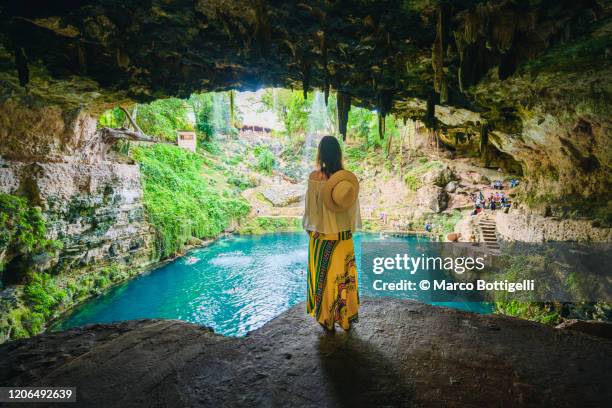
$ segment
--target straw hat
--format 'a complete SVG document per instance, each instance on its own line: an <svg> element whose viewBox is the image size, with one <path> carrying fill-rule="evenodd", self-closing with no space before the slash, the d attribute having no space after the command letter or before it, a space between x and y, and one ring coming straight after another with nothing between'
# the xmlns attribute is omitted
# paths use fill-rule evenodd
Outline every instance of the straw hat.
<svg viewBox="0 0 612 408"><path fill-rule="evenodd" d="M323 189L323 201L325 206L332 212L340 212L348 210L355 202L358 196L359 190L359 183L357 178L352 172L345 170L339 170L332 175L325 183Z"/></svg>

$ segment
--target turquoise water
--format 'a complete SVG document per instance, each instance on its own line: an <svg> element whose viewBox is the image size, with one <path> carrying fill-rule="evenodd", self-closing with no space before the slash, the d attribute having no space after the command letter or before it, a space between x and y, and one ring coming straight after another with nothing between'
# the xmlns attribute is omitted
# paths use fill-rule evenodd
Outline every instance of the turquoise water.
<svg viewBox="0 0 612 408"><path fill-rule="evenodd" d="M104 323L143 318L158 318L179 319L213 328L219 334L240 336L263 325L306 297L306 272L308 236L304 233L280 233L254 236L236 236L220 239L208 247L195 250L173 262L111 289L104 294L81 305L53 328L59 330L93 323ZM436 304L483 313L490 311L486 304L471 302L462 303L448 302ZM380 235L360 233L355 235L356 265L360 265L361 240L378 241ZM382 296L368 285L368 277L360 277L360 295L365 296ZM415 245L418 239L413 237L390 238Z"/></svg>

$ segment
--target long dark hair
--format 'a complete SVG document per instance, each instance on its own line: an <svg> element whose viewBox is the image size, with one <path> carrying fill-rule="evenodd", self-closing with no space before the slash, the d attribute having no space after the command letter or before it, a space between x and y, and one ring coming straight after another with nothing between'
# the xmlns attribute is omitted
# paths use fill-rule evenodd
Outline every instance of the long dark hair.
<svg viewBox="0 0 612 408"><path fill-rule="evenodd" d="M321 171L328 178L337 171L343 169L342 158L342 153L340 145L336 138L328 135L323 137L320 142L318 147L317 162Z"/></svg>

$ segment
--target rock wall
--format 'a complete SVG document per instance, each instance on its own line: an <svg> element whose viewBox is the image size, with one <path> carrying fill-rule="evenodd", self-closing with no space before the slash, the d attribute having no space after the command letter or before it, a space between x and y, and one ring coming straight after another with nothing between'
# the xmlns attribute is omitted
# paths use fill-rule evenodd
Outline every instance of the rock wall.
<svg viewBox="0 0 612 408"><path fill-rule="evenodd" d="M554 241L603 241L608 242L612 241L612 229L594 227L590 221L586 220L573 220L569 219L561 220L551 217L546 217L526 211L520 210L512 210L508 214L498 211L496 215L497 231L503 239L511 241L537 242Z"/></svg>
<svg viewBox="0 0 612 408"><path fill-rule="evenodd" d="M94 164L76 163L53 163L9 161L0 161L0 191L11 194L28 195L31 201L41 207L47 223L48 238L60 240L63 244L63 249L57 258L41 268L64 272L101 267L116 264L128 267L145 265L151 262L153 250L152 232L144 217L139 169L137 165L102 162Z"/></svg>
<svg viewBox="0 0 612 408"><path fill-rule="evenodd" d="M33 107L9 101L0 106L0 192L27 197L30 203L41 208L46 221L48 238L61 241L64 247L55 258L38 260L37 269L57 273L86 271L114 265L121 269L146 266L154 261L154 231L145 220L139 167L135 164L116 163L105 159L103 153L109 147L103 145L93 117L82 111L66 111L57 106ZM7 259L4 277L9 276L10 283L20 283L24 276L16 260Z"/></svg>

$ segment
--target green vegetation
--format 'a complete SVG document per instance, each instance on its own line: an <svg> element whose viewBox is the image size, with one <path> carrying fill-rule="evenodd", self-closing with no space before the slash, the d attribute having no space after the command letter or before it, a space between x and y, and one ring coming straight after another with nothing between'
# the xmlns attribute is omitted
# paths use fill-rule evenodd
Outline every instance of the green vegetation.
<svg viewBox="0 0 612 408"><path fill-rule="evenodd" d="M25 286L16 288L15 304L0 301L0 343L9 339L13 340L32 336L41 333L52 319L56 318L74 305L90 297L99 295L107 288L123 281L138 274L140 270L133 268L126 270L118 265L113 264L105 267L75 276L69 275L54 275L38 272L29 272Z"/></svg>
<svg viewBox="0 0 612 408"><path fill-rule="evenodd" d="M417 165L409 170L404 177L404 180L407 186L413 191L418 190L423 184L423 175L431 170L440 169L444 166L440 161L429 161L425 158L421 158L421 164Z"/></svg>
<svg viewBox="0 0 612 408"><path fill-rule="evenodd" d="M143 178L144 200L149 220L155 226L159 236L158 247L160 256L165 257L180 251L191 238L214 237L223 231L233 219L240 219L248 214L249 206L246 201L235 196L226 196L210 187L202 175L206 162L204 156L177 147L165 145L156 145L149 147L138 147L132 150L132 155L140 164Z"/></svg>
<svg viewBox="0 0 612 408"><path fill-rule="evenodd" d="M257 183L252 178L245 175L241 173L234 176L230 175L227 180L228 183L236 187L241 191L251 188L256 187Z"/></svg>
<svg viewBox="0 0 612 408"><path fill-rule="evenodd" d="M241 234L261 234L269 232L285 232L302 231L301 218L279 217L257 217L250 220L240 227L238 231Z"/></svg>
<svg viewBox="0 0 612 408"><path fill-rule="evenodd" d="M0 193L0 254L4 254L0 259L0 273L4 268L3 260L5 255L14 256L25 255L30 257L43 252L50 252L55 251L61 248L61 243L57 241L45 239L46 227L40 208L31 206L26 199L4 193Z"/></svg>
<svg viewBox="0 0 612 408"><path fill-rule="evenodd" d="M98 121L98 125L113 128L118 128L122 126L126 120L126 116L124 112L118 107L113 108L106 111L99 117Z"/></svg>
<svg viewBox="0 0 612 408"><path fill-rule="evenodd" d="M503 314L547 324L555 325L567 318L606 320L612 319L612 308L610 304L605 302L537 302L532 299L554 299L564 295L569 299L579 300L599 292L599 283L590 279L588 275L576 270L576 266L560 262L561 257L558 252L565 249L547 249L529 253L506 255L501 258L500 270L504 272L496 279L516 282L532 279L537 282L534 293L517 293L509 294L505 292L496 293L493 299L495 313Z"/></svg>
<svg viewBox="0 0 612 408"><path fill-rule="evenodd" d="M176 141L176 130L194 130L192 124L187 120L187 115L189 107L185 100L174 98L168 98L155 101L149 104L138 105L135 110L135 121L145 134L158 137L171 141Z"/></svg>
<svg viewBox="0 0 612 408"><path fill-rule="evenodd" d="M253 152L255 157L257 161L256 168L257 170L266 174L271 174L276 162L275 154L270 150L268 146L264 145L259 145L254 148Z"/></svg>
<svg viewBox="0 0 612 408"><path fill-rule="evenodd" d="M302 91L293 91L285 89L269 89L263 95L261 101L264 106L269 110L273 111L278 117L280 121L284 124L286 133L292 135L306 132L308 129L308 122L309 114L312 103L312 95L305 101Z"/></svg>
<svg viewBox="0 0 612 408"><path fill-rule="evenodd" d="M494 313L502 314L529 320L536 321L542 323L555 325L561 322L561 317L555 305L551 303L535 302L523 302L516 300L511 300L507 301L498 301L494 302Z"/></svg>
<svg viewBox="0 0 612 408"><path fill-rule="evenodd" d="M229 93L204 93L202 94L193 94L187 99L170 98L158 100L148 104L138 104L131 108L131 115L137 124L145 134L165 140L176 141L176 132L184 130L195 130L200 141L205 143L211 139L215 133L236 134L236 129L231 125ZM114 128L126 126L126 115L118 106L106 111L100 116L98 121L99 125ZM234 122L238 121L240 113L234 109Z"/></svg>

